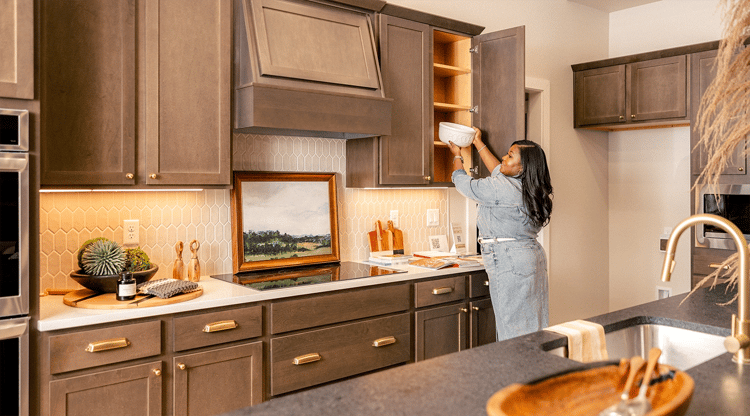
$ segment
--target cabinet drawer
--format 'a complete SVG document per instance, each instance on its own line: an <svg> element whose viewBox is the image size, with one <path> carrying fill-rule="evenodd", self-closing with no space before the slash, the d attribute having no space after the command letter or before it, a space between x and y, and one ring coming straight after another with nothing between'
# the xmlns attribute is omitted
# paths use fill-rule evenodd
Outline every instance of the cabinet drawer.
<svg viewBox="0 0 750 416"><path fill-rule="evenodd" d="M395 316L375 319L271 339L271 394L276 395L392 365L409 361L411 344L410 314L404 313ZM377 340L380 346L374 345Z"/></svg>
<svg viewBox="0 0 750 416"><path fill-rule="evenodd" d="M465 287L466 275L452 277L443 279L415 283L415 305L417 308L444 303L460 300L465 298L466 291Z"/></svg>
<svg viewBox="0 0 750 416"><path fill-rule="evenodd" d="M262 335L262 306L249 307L197 315L174 318L174 351L180 351L228 342L258 337Z"/></svg>
<svg viewBox="0 0 750 416"><path fill-rule="evenodd" d="M161 320L113 327L94 330L69 333L50 337L50 372L54 374L157 355L161 354Z"/></svg>
<svg viewBox="0 0 750 416"><path fill-rule="evenodd" d="M480 272L478 273L472 273L469 277L469 296L472 298L487 296L490 294L489 287L489 280L488 276L486 272Z"/></svg>
<svg viewBox="0 0 750 416"><path fill-rule="evenodd" d="M692 264L692 273L699 275L708 275L714 272L728 257L735 252L731 250L713 249L700 248L700 249L696 248L693 253Z"/></svg>
<svg viewBox="0 0 750 416"><path fill-rule="evenodd" d="M409 306L409 283L399 285L378 287L310 297L280 302L276 302L271 305L271 333L275 334L364 318L407 310Z"/></svg>

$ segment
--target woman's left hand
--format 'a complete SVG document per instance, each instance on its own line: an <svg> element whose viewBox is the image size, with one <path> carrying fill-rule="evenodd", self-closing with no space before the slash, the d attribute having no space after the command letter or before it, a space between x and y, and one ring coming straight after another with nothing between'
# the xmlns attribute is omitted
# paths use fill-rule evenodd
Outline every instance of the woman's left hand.
<svg viewBox="0 0 750 416"><path fill-rule="evenodd" d="M450 150L453 155L456 156L461 156L461 148L459 147L451 141L449 141Z"/></svg>

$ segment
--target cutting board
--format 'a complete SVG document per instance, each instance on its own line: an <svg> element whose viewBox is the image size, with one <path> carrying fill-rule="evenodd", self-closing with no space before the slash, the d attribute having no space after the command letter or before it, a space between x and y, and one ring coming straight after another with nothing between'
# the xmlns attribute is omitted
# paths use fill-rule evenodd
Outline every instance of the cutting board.
<svg viewBox="0 0 750 416"><path fill-rule="evenodd" d="M400 229L395 228L392 221L388 221L388 229L392 234L392 246L391 248L394 252L394 254L404 254L404 248L403 233Z"/></svg>
<svg viewBox="0 0 750 416"><path fill-rule="evenodd" d="M86 298L97 293L88 289L76 290L67 294L63 298L63 303L69 306L90 309L121 309L138 308L167 305L182 302L200 297L203 293L202 287L197 290L192 292L173 296L165 299L154 297L138 302L138 301L147 297L144 295L136 295L135 299L127 301L120 301L116 300L116 294L112 293L101 293L97 296Z"/></svg>

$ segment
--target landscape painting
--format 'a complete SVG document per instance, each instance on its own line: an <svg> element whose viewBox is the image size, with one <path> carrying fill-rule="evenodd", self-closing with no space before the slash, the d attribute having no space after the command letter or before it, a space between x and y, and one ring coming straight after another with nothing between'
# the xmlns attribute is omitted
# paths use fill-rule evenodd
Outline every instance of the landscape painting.
<svg viewBox="0 0 750 416"><path fill-rule="evenodd" d="M270 172L235 172L234 188L232 193L233 213L233 238L236 272L339 261L337 226L335 174L286 173Z"/></svg>

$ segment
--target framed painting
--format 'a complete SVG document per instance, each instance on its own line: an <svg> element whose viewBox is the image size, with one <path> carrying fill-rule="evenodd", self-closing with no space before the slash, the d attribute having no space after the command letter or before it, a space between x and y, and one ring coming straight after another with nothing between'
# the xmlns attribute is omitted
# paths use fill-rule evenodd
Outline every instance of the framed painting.
<svg viewBox="0 0 750 416"><path fill-rule="evenodd" d="M325 263L339 261L336 186L335 173L240 172L234 172L232 194L232 233L234 273L257 270Z"/></svg>

